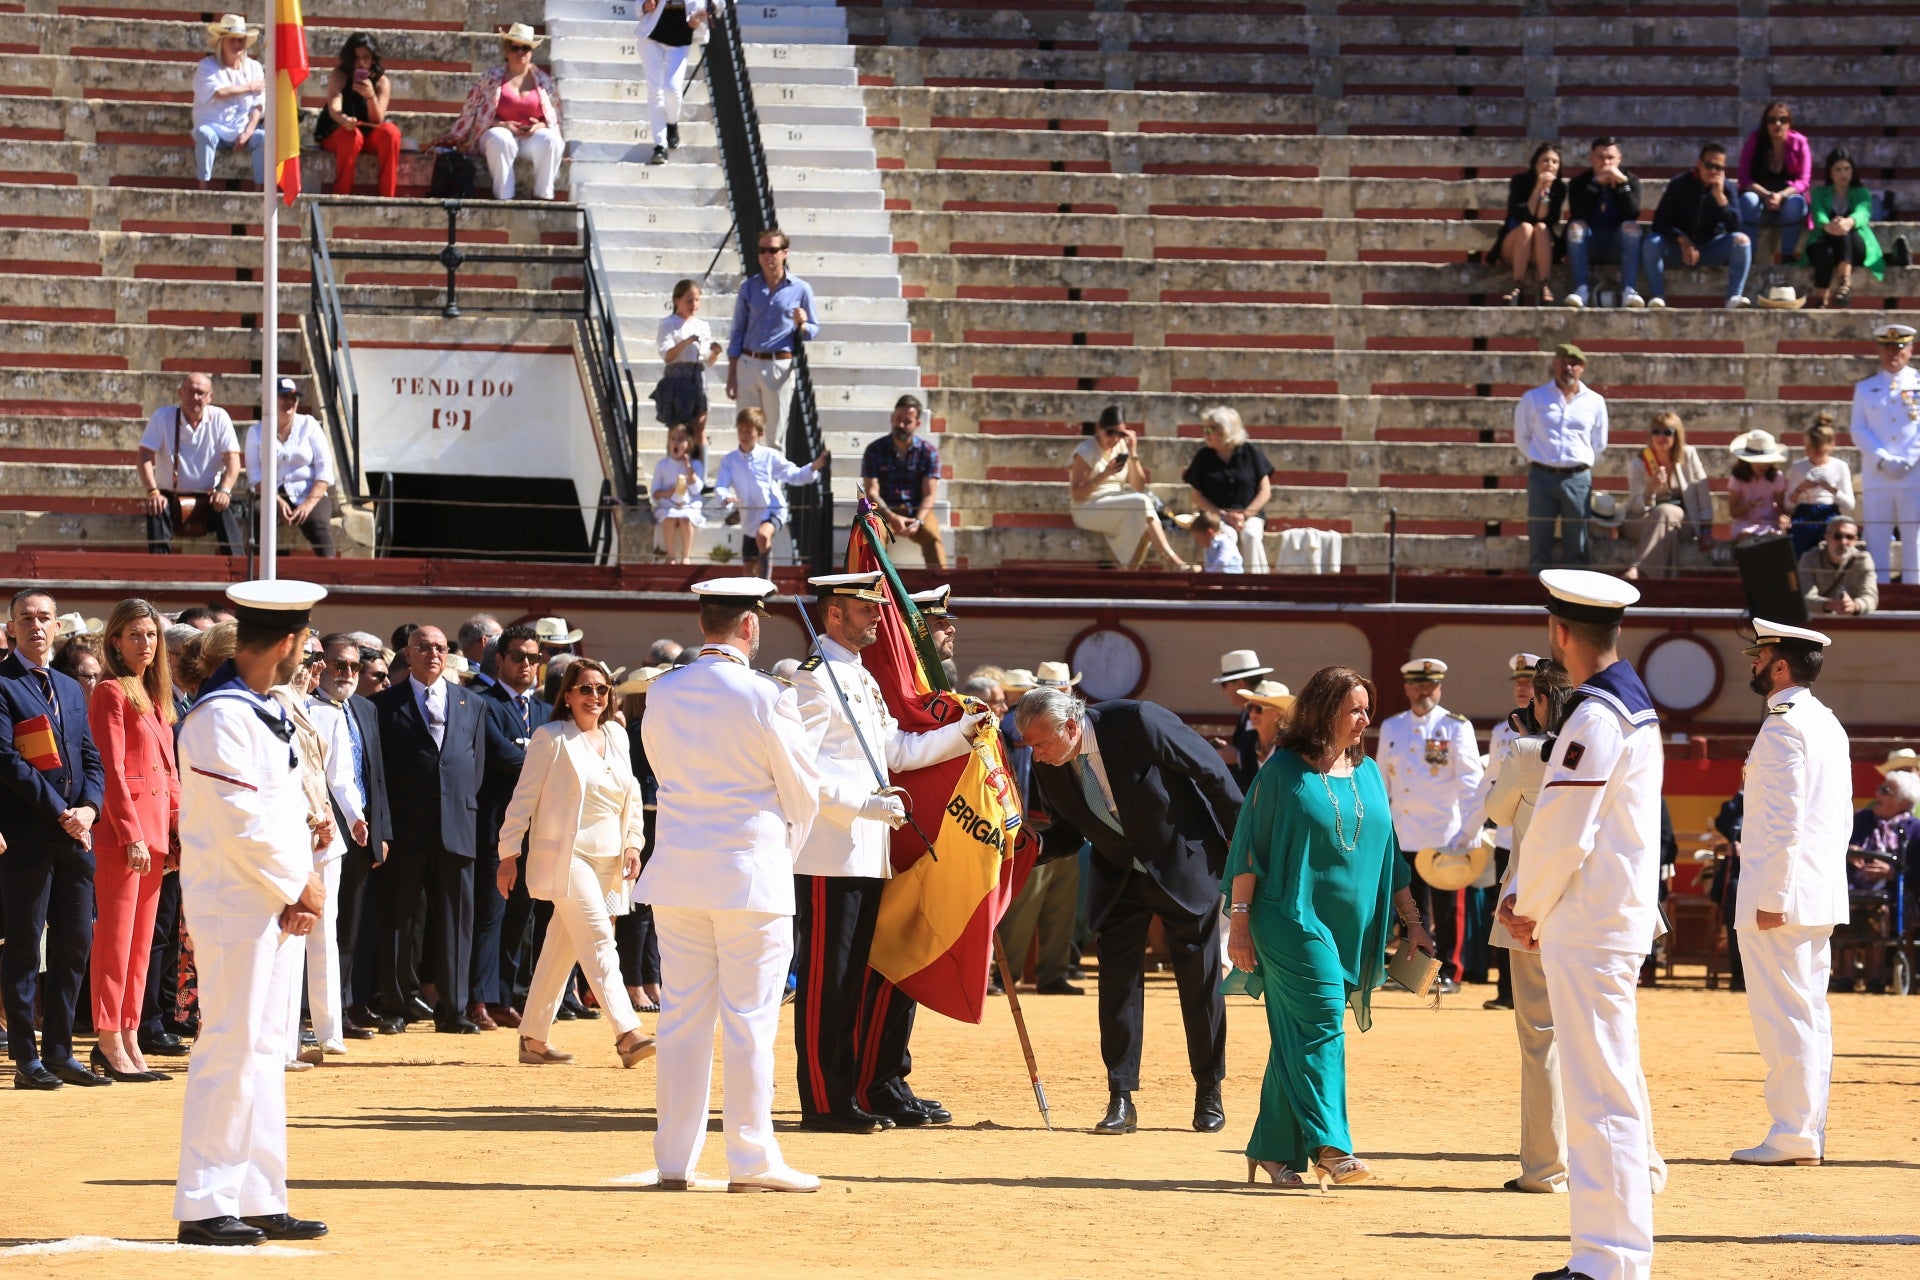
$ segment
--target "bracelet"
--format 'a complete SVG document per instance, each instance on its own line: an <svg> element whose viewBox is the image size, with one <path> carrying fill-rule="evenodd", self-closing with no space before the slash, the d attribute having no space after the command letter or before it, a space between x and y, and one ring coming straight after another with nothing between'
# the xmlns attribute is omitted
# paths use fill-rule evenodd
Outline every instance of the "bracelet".
<svg viewBox="0 0 1920 1280"><path fill-rule="evenodd" d="M1245 915L1249 913L1251 904L1242 902L1231 903L1229 909L1229 913L1233 915Z"/></svg>
<svg viewBox="0 0 1920 1280"><path fill-rule="evenodd" d="M163 491L158 488L150 488L147 492L149 496L161 495Z"/></svg>

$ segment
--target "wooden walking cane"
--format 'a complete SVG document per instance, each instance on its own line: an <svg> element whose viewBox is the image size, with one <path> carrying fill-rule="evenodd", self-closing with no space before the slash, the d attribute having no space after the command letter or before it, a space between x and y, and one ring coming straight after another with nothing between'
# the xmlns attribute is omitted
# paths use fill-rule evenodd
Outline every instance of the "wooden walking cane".
<svg viewBox="0 0 1920 1280"><path fill-rule="evenodd" d="M996 929L993 933L993 946L995 959L1021 1045L1039 1111L1047 1130L1051 1130L1049 1109L1028 1031L1015 988L1015 977Z"/></svg>

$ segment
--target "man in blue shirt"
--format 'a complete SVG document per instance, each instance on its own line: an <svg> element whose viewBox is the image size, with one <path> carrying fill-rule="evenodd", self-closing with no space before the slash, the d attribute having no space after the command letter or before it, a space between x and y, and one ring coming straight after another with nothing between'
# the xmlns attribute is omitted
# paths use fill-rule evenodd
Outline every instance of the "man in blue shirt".
<svg viewBox="0 0 1920 1280"><path fill-rule="evenodd" d="M864 491L894 534L917 543L931 568L946 569L946 553L933 510L939 484L940 466L938 449L931 440L916 434L925 412L921 400L906 394L897 401L892 414L890 436L870 442L864 453L861 473Z"/></svg>
<svg viewBox="0 0 1920 1280"><path fill-rule="evenodd" d="M727 394L740 410L758 406L767 417L769 446L782 451L793 389L794 350L800 337L810 341L818 335L817 310L810 285L786 271L789 240L778 227L769 227L758 236L757 247L760 275L747 278L741 285L733 315L728 350Z"/></svg>

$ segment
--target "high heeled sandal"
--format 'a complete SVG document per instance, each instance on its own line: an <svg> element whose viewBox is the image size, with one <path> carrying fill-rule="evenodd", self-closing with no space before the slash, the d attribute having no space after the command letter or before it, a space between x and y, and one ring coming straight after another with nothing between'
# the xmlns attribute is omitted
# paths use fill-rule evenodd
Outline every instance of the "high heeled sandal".
<svg viewBox="0 0 1920 1280"><path fill-rule="evenodd" d="M1257 1184L1257 1173L1262 1170L1266 1172L1272 1185L1278 1189L1304 1189L1306 1184L1300 1174L1293 1171L1285 1164L1281 1162L1257 1160L1248 1156L1248 1186Z"/></svg>
<svg viewBox="0 0 1920 1280"><path fill-rule="evenodd" d="M1330 1185L1343 1185L1363 1181L1371 1177L1370 1167L1355 1155L1334 1153L1335 1157L1330 1164L1328 1153L1333 1152L1333 1148L1327 1148L1315 1163L1313 1170L1323 1194L1328 1191Z"/></svg>
<svg viewBox="0 0 1920 1280"><path fill-rule="evenodd" d="M636 1029L616 1042L615 1048L624 1068L631 1068L646 1059L654 1056L657 1046L656 1040ZM629 1038L633 1043L627 1045Z"/></svg>
<svg viewBox="0 0 1920 1280"><path fill-rule="evenodd" d="M532 1037L520 1036L519 1041L518 1061L524 1064L540 1065L568 1063L574 1061L574 1055L555 1049L549 1045L545 1050L536 1050L530 1047L532 1043Z"/></svg>

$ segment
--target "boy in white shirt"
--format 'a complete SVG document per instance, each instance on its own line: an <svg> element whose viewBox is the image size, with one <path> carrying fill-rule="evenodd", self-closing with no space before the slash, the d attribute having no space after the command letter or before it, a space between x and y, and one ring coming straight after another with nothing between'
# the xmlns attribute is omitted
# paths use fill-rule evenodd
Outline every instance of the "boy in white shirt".
<svg viewBox="0 0 1920 1280"><path fill-rule="evenodd" d="M796 466L763 442L766 431L765 413L756 406L739 411L735 425L740 448L724 456L715 475L715 486L741 514L743 572L764 577L768 573L772 537L787 524L789 510L783 486L810 483L831 456L826 449L808 465Z"/></svg>
<svg viewBox="0 0 1920 1280"><path fill-rule="evenodd" d="M1198 512L1192 517L1189 527L1205 572L1240 574L1246 572L1237 537L1220 537L1221 524L1217 516L1210 512Z"/></svg>

